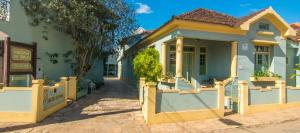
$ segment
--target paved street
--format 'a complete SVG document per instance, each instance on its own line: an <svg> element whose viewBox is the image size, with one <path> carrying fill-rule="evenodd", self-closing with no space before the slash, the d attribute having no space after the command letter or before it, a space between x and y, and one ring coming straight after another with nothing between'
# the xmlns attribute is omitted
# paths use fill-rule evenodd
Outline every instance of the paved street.
<svg viewBox="0 0 300 133"><path fill-rule="evenodd" d="M226 132L230 133L241 132L272 132L300 132L297 127L300 127L300 108L295 108L271 112L259 113L247 116L233 115L226 116L222 119L211 119L207 120L176 123L147 126L144 121L137 97L137 91L125 82L112 78L105 78L105 85L93 94L85 97L77 101L60 111L49 117L40 123L36 124L18 123L0 123L0 133L5 131L9 132L32 133L63 133L67 132L78 133L137 133L163 132L161 133L170 132L191 132L195 133L202 132L219 132L221 133Z"/></svg>

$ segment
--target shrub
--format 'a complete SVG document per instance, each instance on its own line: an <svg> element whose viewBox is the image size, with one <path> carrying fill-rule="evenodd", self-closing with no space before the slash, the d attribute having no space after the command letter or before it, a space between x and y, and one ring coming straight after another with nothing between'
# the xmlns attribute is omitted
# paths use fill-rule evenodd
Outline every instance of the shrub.
<svg viewBox="0 0 300 133"><path fill-rule="evenodd" d="M139 52L134 59L133 63L134 67L134 71L136 76L139 77L145 77L146 82L156 82L158 78L162 77L161 76L162 70L161 64L159 62L159 53L156 49L152 48L148 48L144 50Z"/></svg>

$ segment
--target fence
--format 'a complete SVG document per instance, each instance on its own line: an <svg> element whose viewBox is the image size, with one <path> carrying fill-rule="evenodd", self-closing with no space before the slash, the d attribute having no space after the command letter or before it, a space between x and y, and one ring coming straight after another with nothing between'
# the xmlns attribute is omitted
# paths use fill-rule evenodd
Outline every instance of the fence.
<svg viewBox="0 0 300 133"><path fill-rule="evenodd" d="M281 109L285 109L291 107L299 106L300 104L300 87L286 87L286 85L285 81L284 81L278 80L280 81L276 81L275 86L259 87L249 87L247 82L245 81L239 81L240 91L240 102L241 100L240 107L240 114L250 114L259 112L263 112Z"/></svg>
<svg viewBox="0 0 300 133"><path fill-rule="evenodd" d="M157 83L145 83L144 79L141 79L140 84L140 102L142 105L142 111L147 124L153 124L175 122L197 120L222 117L224 116L224 88L221 82L218 82L214 88L208 88L200 90L189 90L185 91L179 90L157 90Z"/></svg>
<svg viewBox="0 0 300 133"><path fill-rule="evenodd" d="M67 78L63 77L60 82L57 83L53 86L44 86L44 80L32 80L32 87L3 87L0 91L0 122L38 122L42 120L51 114L61 109L67 105L67 99L74 99L74 94L76 97L76 78L74 77Z"/></svg>

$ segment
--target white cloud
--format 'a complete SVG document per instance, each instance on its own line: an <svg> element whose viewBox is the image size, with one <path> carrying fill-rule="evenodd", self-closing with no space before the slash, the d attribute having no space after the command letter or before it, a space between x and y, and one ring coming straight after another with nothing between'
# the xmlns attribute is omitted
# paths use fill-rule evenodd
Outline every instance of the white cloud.
<svg viewBox="0 0 300 133"><path fill-rule="evenodd" d="M150 9L152 8L147 5L142 3L135 3L140 7L137 8L135 12L138 14L151 14L153 11Z"/></svg>
<svg viewBox="0 0 300 133"><path fill-rule="evenodd" d="M252 5L253 4L247 3L243 3L239 5L241 6L239 7L248 7Z"/></svg>
<svg viewBox="0 0 300 133"><path fill-rule="evenodd" d="M254 8L249 10L252 12L256 12L260 10L258 9Z"/></svg>

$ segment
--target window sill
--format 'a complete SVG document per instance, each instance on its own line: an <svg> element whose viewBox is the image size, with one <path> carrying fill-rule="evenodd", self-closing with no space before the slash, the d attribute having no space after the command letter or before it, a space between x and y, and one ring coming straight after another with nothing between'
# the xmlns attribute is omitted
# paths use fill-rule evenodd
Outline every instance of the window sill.
<svg viewBox="0 0 300 133"><path fill-rule="evenodd" d="M250 81L253 82L271 82L276 81L280 79L279 77L250 77Z"/></svg>
<svg viewBox="0 0 300 133"><path fill-rule="evenodd" d="M274 32L262 31L257 32L258 35L269 36L273 36L274 34Z"/></svg>

